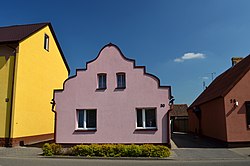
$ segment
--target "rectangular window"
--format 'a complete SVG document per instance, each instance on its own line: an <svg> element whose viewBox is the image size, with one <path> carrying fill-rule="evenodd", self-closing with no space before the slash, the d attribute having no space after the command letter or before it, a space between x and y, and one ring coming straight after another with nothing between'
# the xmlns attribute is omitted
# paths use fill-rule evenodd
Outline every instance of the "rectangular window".
<svg viewBox="0 0 250 166"><path fill-rule="evenodd" d="M106 89L106 74L98 74L98 89Z"/></svg>
<svg viewBox="0 0 250 166"><path fill-rule="evenodd" d="M140 128L143 129L156 129L156 109L154 108L142 108L144 109L139 109L135 110L137 111L137 124L136 126L139 130Z"/></svg>
<svg viewBox="0 0 250 166"><path fill-rule="evenodd" d="M246 102L246 114L247 124L247 128L250 129L250 102Z"/></svg>
<svg viewBox="0 0 250 166"><path fill-rule="evenodd" d="M49 51L49 37L46 33L44 36L44 49L48 51Z"/></svg>
<svg viewBox="0 0 250 166"><path fill-rule="evenodd" d="M125 73L119 73L115 74L117 75L117 88L121 88L122 89L126 88L126 78Z"/></svg>
<svg viewBox="0 0 250 166"><path fill-rule="evenodd" d="M96 110L77 110L78 120L78 129L94 130L96 129Z"/></svg>

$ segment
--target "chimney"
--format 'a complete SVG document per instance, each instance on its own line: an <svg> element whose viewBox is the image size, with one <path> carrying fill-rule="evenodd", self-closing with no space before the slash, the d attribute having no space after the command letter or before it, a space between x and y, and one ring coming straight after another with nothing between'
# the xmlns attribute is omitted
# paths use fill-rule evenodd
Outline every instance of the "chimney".
<svg viewBox="0 0 250 166"><path fill-rule="evenodd" d="M244 58L242 57L232 57L231 59L232 63L232 66L234 66L238 63Z"/></svg>

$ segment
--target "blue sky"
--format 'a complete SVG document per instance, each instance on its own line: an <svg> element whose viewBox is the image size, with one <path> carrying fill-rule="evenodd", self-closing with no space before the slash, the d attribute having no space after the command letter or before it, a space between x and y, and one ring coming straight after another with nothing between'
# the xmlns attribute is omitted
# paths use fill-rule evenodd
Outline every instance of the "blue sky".
<svg viewBox="0 0 250 166"><path fill-rule="evenodd" d="M185 103L190 104L203 90L203 80L208 85L211 81L211 73L216 73L215 77L227 69L231 67L231 57L236 56L246 57L250 52L250 1L246 0L146 0L79 0L63 1L59 0L27 1L14 0L1 2L0 19L0 26L45 22L51 22L71 70L71 75L75 73L75 68L85 68L86 62L95 58L102 47L111 42L119 46L126 57L135 59L137 65L146 65L147 71L159 77L162 85L171 85L173 94L175 98L175 103Z"/></svg>

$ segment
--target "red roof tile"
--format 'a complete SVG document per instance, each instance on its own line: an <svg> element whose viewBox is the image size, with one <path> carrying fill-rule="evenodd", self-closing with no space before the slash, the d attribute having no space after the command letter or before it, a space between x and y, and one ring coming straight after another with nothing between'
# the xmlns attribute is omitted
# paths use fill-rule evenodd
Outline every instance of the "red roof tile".
<svg viewBox="0 0 250 166"><path fill-rule="evenodd" d="M193 107L197 106L204 103L212 100L219 97L224 97L243 77L250 69L250 55L249 55L246 57L234 66L229 69L220 75L209 85L207 89L201 93L199 97L191 104L190 108Z"/></svg>
<svg viewBox="0 0 250 166"><path fill-rule="evenodd" d="M187 104L175 104L174 103L173 108L170 112L170 116L188 116L187 108L188 108Z"/></svg>

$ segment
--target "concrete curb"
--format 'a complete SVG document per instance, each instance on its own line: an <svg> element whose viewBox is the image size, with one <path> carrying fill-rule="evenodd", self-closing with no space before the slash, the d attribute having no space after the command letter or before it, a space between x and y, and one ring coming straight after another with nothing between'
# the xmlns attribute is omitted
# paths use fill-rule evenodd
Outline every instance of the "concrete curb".
<svg viewBox="0 0 250 166"><path fill-rule="evenodd" d="M44 158L59 159L80 159L97 160L174 160L173 158L169 157L162 158L158 157L93 157L77 156L64 156L59 155L47 156L42 156L40 153L40 157Z"/></svg>

